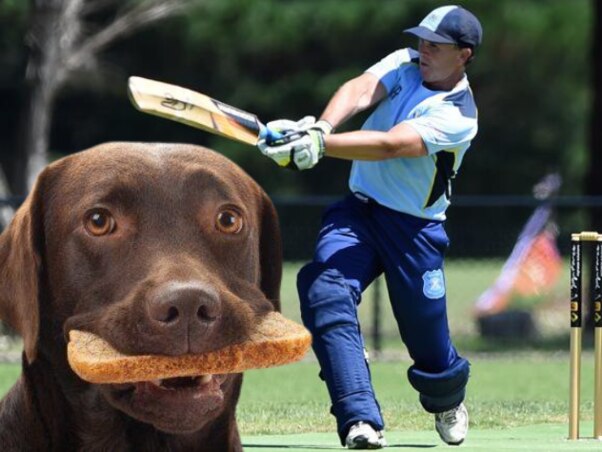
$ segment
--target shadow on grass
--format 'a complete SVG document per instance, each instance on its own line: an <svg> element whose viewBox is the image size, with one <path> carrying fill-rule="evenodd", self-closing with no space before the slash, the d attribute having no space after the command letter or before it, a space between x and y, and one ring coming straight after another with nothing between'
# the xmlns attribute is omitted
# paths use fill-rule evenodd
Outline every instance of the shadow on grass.
<svg viewBox="0 0 602 452"><path fill-rule="evenodd" d="M332 446L310 445L278 445L274 444L270 445L262 444L243 444L243 449L259 448L264 449L287 450L291 449L314 450L343 450L342 446ZM386 449L397 448L415 448L424 449L437 447L434 445L425 445L403 444L389 444Z"/></svg>
<svg viewBox="0 0 602 452"><path fill-rule="evenodd" d="M318 450L340 450L343 449L339 446L328 446L306 445L280 445L272 444L274 445L258 444L243 444L244 449L258 448L265 449L281 449L285 450L290 449Z"/></svg>

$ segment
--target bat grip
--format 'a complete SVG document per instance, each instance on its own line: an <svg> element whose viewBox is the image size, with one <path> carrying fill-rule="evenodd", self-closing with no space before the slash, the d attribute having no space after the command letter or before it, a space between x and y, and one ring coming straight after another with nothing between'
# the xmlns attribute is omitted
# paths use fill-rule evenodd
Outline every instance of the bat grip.
<svg viewBox="0 0 602 452"><path fill-rule="evenodd" d="M260 139L265 139L268 145L273 143L275 141L282 138L284 136L282 133L272 130L265 126L262 126L259 136Z"/></svg>

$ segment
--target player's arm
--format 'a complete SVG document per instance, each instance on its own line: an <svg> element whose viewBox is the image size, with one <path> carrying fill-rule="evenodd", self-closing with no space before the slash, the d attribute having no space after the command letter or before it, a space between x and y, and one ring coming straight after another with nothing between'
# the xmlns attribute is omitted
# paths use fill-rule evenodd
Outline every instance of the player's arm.
<svg viewBox="0 0 602 452"><path fill-rule="evenodd" d="M336 158L351 160L369 160L374 161L402 157L418 157L427 155L426 146L421 136L411 125L402 122L387 132L365 130L336 134L327 135L320 131L309 129L305 131L284 136L273 146L260 146L261 151L280 165L302 170L312 168L325 155Z"/></svg>
<svg viewBox="0 0 602 452"><path fill-rule="evenodd" d="M421 135L410 125L402 122L386 132L363 130L329 135L324 137L325 156L351 160L370 160L374 161L402 157L419 157L428 155L427 149Z"/></svg>
<svg viewBox="0 0 602 452"><path fill-rule="evenodd" d="M373 73L366 72L361 75L350 80L343 84L336 92L330 100L320 118L328 122L334 129L356 114L374 105L381 100L387 95L386 88Z"/></svg>
<svg viewBox="0 0 602 452"><path fill-rule="evenodd" d="M422 137L411 125L402 122L386 132L365 130L326 135L321 131L309 129L302 132L283 136L274 146L260 145L262 152L280 165L302 170L312 168L325 155L336 158L350 160L363 160L376 161L402 157L408 158L426 156L428 152Z"/></svg>
<svg viewBox="0 0 602 452"><path fill-rule="evenodd" d="M421 136L408 124L400 123L387 132L361 130L352 132L324 135L325 156L351 160L382 160L400 157L417 157L427 155L427 149ZM372 106L384 98L387 94L385 87L374 74L367 72L343 84L329 102L320 119L328 121L335 128L354 115Z"/></svg>

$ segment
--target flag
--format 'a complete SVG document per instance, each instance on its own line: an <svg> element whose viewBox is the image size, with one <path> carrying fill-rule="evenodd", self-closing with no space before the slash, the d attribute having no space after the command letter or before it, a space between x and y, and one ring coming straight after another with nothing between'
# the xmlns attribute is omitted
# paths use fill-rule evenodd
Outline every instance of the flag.
<svg viewBox="0 0 602 452"><path fill-rule="evenodd" d="M522 296L536 296L545 294L547 290L555 284L561 274L562 268L562 259L556 245L556 236L551 231L545 230L535 237L524 258L519 267L514 283L514 289L516 293Z"/></svg>
<svg viewBox="0 0 602 452"><path fill-rule="evenodd" d="M551 214L551 208L548 204L537 208L523 229L511 254L502 269L500 274L492 286L485 291L477 300L475 306L475 314L478 318L499 313L505 310L514 296L520 296L524 297L544 295L556 282L560 276L562 269L562 259L556 245L557 228L554 222L550 220Z"/></svg>
<svg viewBox="0 0 602 452"><path fill-rule="evenodd" d="M505 310L513 297L517 295L523 297L544 295L557 281L562 271L562 260L556 244L556 236L551 230L544 230L524 243L517 243L518 252L514 252L504 265L500 274L495 283L478 298L475 307L475 313L477 317L499 313Z"/></svg>

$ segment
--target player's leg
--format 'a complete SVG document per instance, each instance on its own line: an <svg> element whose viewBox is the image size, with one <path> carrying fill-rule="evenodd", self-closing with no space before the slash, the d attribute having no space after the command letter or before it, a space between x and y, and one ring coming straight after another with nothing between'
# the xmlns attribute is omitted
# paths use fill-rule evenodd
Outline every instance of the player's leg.
<svg viewBox="0 0 602 452"><path fill-rule="evenodd" d="M463 400L469 373L469 363L458 354L452 343L448 326L446 306L446 294L443 262L448 240L442 224L384 212L374 217L384 231L379 236L379 249L383 259L390 298L401 336L414 362L408 371L408 377L413 387L419 392L422 406L431 413L444 413L459 407Z"/></svg>
<svg viewBox="0 0 602 452"><path fill-rule="evenodd" d="M364 357L364 345L357 316L357 308L363 291L381 271L380 263L372 247L365 242L362 206L352 199L347 199L331 207L325 214L313 261L302 268L298 276L298 286L303 322L313 335L313 348L321 367L321 377L325 380L332 402L331 412L336 417L339 435L343 444L351 426L360 421L367 423L377 430L383 430L383 421L371 383L369 369Z"/></svg>
<svg viewBox="0 0 602 452"><path fill-rule="evenodd" d="M413 387L420 393L419 399L424 409L435 415L435 427L442 440L449 444L457 445L463 443L468 430L468 413L463 403L469 375L469 362L458 354L449 336L444 308L445 300L437 300L427 309L419 312L415 309L406 309L405 314L399 308L396 311L400 332L414 363L408 370L408 378ZM396 289L397 283L391 278L387 278L391 293L402 294L403 290ZM399 305L399 299L392 302ZM405 315L406 320L398 320Z"/></svg>

